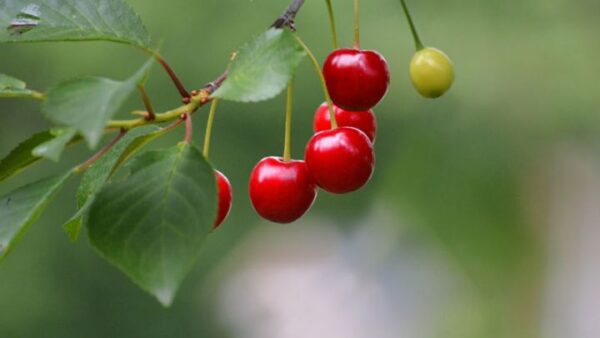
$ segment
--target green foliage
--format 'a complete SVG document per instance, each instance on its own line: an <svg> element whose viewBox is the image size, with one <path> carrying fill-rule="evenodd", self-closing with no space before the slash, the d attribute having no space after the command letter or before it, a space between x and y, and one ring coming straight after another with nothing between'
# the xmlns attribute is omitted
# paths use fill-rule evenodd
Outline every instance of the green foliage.
<svg viewBox="0 0 600 338"><path fill-rule="evenodd" d="M109 180L112 175L129 157L146 144L156 138L162 135L165 131L155 126L146 126L129 131L112 149L89 168L84 174L77 192L78 213L62 226L72 241L77 239L81 228L82 220L84 216L95 196Z"/></svg>
<svg viewBox="0 0 600 338"><path fill-rule="evenodd" d="M131 174L126 180L109 184L97 195L89 211L89 216L86 222L91 243L105 258L118 267L141 287L151 293L165 306L170 305L177 289L194 262L204 239L211 230L216 217L217 205L216 184L213 170L197 148L189 145L182 144L167 150L147 152L135 158L130 166Z"/></svg>
<svg viewBox="0 0 600 338"><path fill-rule="evenodd" d="M227 79L220 88L212 96L228 100L243 102L256 102L273 98L286 88L288 82L293 76L297 67L306 54L295 38L292 32L284 29L270 29L251 42L241 47L237 56L232 65Z"/></svg>
<svg viewBox="0 0 600 338"><path fill-rule="evenodd" d="M43 131L32 136L28 139L24 141L8 154L5 158L0 161L0 182L1 182L12 176L17 174L31 165L40 160L40 156L34 156L32 153L33 150L42 144L46 143L54 138L53 134L49 131Z"/></svg>
<svg viewBox="0 0 600 338"><path fill-rule="evenodd" d="M0 261L4 258L28 229L40 216L54 196L71 176L73 172L70 172L65 175L44 179L18 189L0 198Z"/></svg>
<svg viewBox="0 0 600 338"><path fill-rule="evenodd" d="M150 38L146 29L139 18L123 0L88 0L84 1L72 0L37 0L33 2L29 0L0 0L0 42L32 42L55 41L81 41L104 40L130 44L145 48L150 45Z"/></svg>
<svg viewBox="0 0 600 338"><path fill-rule="evenodd" d="M149 60L142 68L126 81L121 82L99 77L86 77L68 81L60 84L49 91L47 99L42 107L46 115L52 122L74 128L82 134L91 148L96 147L109 120L116 114L130 94L145 81L153 60Z"/></svg>
<svg viewBox="0 0 600 338"><path fill-rule="evenodd" d="M76 130L69 128L60 128L53 130L51 130L51 134L53 134L54 138L47 142L41 144L32 150L32 155L37 157L41 157L49 159L55 162L58 162L63 151L70 141L72 141L76 135Z"/></svg>
<svg viewBox="0 0 600 338"><path fill-rule="evenodd" d="M0 73L0 98L4 97L23 98L39 98L39 93L33 91L26 88L26 83L20 80L10 76Z"/></svg>

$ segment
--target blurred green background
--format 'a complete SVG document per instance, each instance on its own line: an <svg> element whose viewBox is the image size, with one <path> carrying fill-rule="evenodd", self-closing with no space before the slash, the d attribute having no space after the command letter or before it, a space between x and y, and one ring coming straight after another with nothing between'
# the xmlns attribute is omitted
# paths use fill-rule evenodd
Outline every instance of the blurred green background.
<svg viewBox="0 0 600 338"><path fill-rule="evenodd" d="M596 267L599 250L593 241L600 236L599 100L600 2L592 0L460 1L408 1L424 42L447 52L456 64L457 81L447 96L433 101L420 98L408 80L408 63L415 50L398 0L362 1L362 47L380 51L388 59L392 76L391 91L376 110L379 124L376 173L369 186L352 195L334 196L322 192L310 213L298 223L284 226L263 223L252 210L247 195L247 178L258 159L282 152L284 98L251 105L223 103L216 118L211 158L214 165L229 176L234 188L234 207L227 222L208 239L198 264L182 286L172 308L165 309L97 255L84 237L72 245L59 226L75 212L74 183L65 190L0 267L0 337L189 337L276 338L499 337L596 338L600 336L600 267ZM199 87L221 73L231 52L267 27L284 9L288 1L258 0L173 0L169 2L129 0L157 41L163 41L162 52L189 87ZM145 61L145 55L129 47L106 43L0 45L0 71L25 80L33 88L42 90L68 78L86 74L125 79ZM35 102L0 100L0 156L4 155L30 134L48 127ZM297 71L293 153L298 159L311 133L312 115L323 99L319 84L306 60ZM307 1L296 22L300 33L322 61L331 49L325 1ZM69 168L89 156L89 151L79 144L58 164L46 162L0 185L2 194L37 178ZM179 97L160 68L155 66L148 88L157 110L178 106ZM349 47L352 36L351 1L334 1L341 41ZM195 116L196 144L201 144L206 115L204 110ZM182 133L173 133L170 138L153 143L153 148L178 142ZM125 112L142 106L137 97L131 99Z"/></svg>

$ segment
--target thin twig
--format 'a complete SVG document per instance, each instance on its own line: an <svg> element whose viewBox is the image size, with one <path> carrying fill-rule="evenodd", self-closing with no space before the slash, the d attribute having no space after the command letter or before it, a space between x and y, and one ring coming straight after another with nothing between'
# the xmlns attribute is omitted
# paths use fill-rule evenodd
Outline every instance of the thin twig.
<svg viewBox="0 0 600 338"><path fill-rule="evenodd" d="M143 103L146 109L147 115L146 113L144 117L147 121L151 121L155 119L155 115L153 107L149 96L143 85L139 85L138 88L142 97Z"/></svg>
<svg viewBox="0 0 600 338"><path fill-rule="evenodd" d="M184 140L186 144L190 144L192 140L193 129L192 122L192 118L189 112L185 114L181 116L181 120L185 120L186 124L185 125L185 138Z"/></svg>
<svg viewBox="0 0 600 338"><path fill-rule="evenodd" d="M127 129L120 129L119 134L109 143L101 149L95 154L76 168L75 171L78 172L83 172L96 162L100 158L106 154L115 145L124 137L127 132Z"/></svg>
<svg viewBox="0 0 600 338"><path fill-rule="evenodd" d="M161 55L156 52L154 56L157 61L165 70L173 82L180 94L182 98L189 98L190 94L175 72L167 62Z"/></svg>

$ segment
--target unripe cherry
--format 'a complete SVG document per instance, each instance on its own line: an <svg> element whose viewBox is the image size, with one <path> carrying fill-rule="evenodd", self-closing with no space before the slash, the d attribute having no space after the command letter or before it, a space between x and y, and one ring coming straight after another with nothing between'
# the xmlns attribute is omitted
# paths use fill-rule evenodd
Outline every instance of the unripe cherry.
<svg viewBox="0 0 600 338"><path fill-rule="evenodd" d="M410 75L413 85L421 95L427 98L437 98L443 95L446 91L450 89L454 80L454 67L452 62L448 56L440 50L433 48L423 48L414 55L410 64Z"/></svg>

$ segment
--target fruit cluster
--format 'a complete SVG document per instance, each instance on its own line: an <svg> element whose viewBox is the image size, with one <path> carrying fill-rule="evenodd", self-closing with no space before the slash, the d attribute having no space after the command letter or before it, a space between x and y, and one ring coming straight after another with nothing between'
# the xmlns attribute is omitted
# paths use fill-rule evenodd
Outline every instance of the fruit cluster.
<svg viewBox="0 0 600 338"><path fill-rule="evenodd" d="M249 183L249 194L253 207L260 216L272 222L289 223L298 219L308 211L316 199L319 188L333 194L343 194L359 190L369 181L373 173L375 164L374 144L377 131L376 117L372 109L383 99L389 89L390 77L387 61L380 53L370 50L361 50L359 46L358 11L358 2L355 0L355 48L337 48L327 58L320 72L325 84L327 101L317 108L313 125L315 133L307 144L303 160L272 156L263 158L252 170ZM443 52L435 48L424 48L405 3L400 0L412 31L417 51L411 61L409 71L412 84L424 98L438 98L451 88L454 80L454 69L451 59ZM219 194L219 211L215 228L225 219L231 206L231 186L224 175L217 171ZM330 12L335 47L337 43L332 13Z"/></svg>

